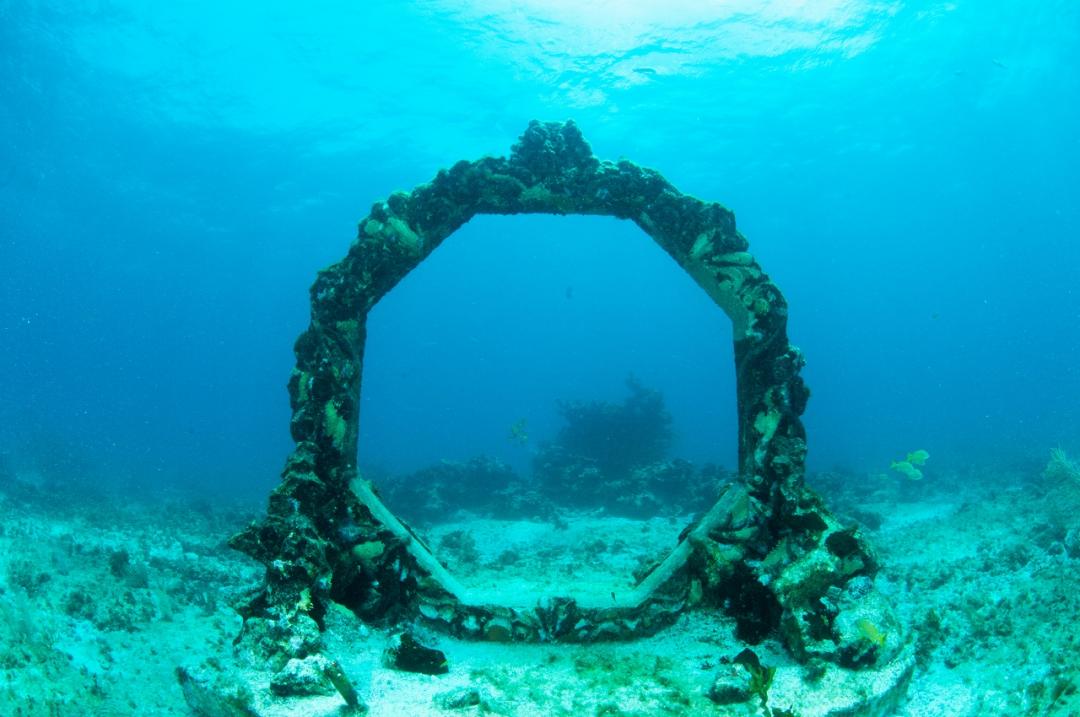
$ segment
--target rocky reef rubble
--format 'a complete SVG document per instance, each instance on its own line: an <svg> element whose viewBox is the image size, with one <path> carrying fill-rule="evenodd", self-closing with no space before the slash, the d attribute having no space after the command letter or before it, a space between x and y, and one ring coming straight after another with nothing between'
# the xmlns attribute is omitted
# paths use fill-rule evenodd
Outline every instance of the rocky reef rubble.
<svg viewBox="0 0 1080 717"><path fill-rule="evenodd" d="M736 635L746 628L720 610L684 610L670 627L648 638L581 645L462 640L426 629L413 620L385 629L371 626L340 605L331 607L318 623L308 615L278 623L250 620L246 628L230 605L257 580L260 566L222 544L221 537L242 526L258 509L257 502L233 503L217 496L102 494L19 486L9 493L0 480L0 714L22 717L93 714L214 715L339 715L350 709L341 691L321 680L326 665L336 661L372 717L482 713L526 717L594 715L764 714L762 699L740 654L749 646ZM752 646L768 685L766 706L776 715L892 714L902 717L1025 715L1068 716L1080 710L1080 636L1073 627L1080 603L1076 582L1080 561L1071 537L1079 529L1080 495L1068 472L1043 471L1043 460L1024 467L939 468L916 494L907 494L907 483L875 481L873 476L834 474L819 482L844 515L856 507L876 517L877 528L861 528L881 553L875 584L905 624L915 625L910 691L882 690L882 683L902 686L904 659L889 662L897 672L830 670L826 659L796 660L774 630ZM448 673L432 676L387 668L382 655L405 626L419 642L446 655ZM887 623L874 623L861 646L889 645L899 633ZM576 533L567 532L568 554L580 548ZM853 611L853 636L864 612ZM827 600L844 602L846 597L825 591Z"/></svg>

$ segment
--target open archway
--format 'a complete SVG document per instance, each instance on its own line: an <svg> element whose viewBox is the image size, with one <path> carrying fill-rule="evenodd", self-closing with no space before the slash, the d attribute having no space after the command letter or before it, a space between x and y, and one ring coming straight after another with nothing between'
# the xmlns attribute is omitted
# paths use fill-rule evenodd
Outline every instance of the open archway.
<svg viewBox="0 0 1080 717"><path fill-rule="evenodd" d="M360 473L377 484L382 502L425 540L439 560L477 601L506 602L500 594L513 594L516 604L534 604L544 595L567 596L584 605L622 593L676 544L681 529L715 502L719 486L733 478L737 435L730 322L684 271L633 223L602 216L481 215L459 229L368 312L357 463Z"/></svg>
<svg viewBox="0 0 1080 717"><path fill-rule="evenodd" d="M633 223L602 216L480 215L466 223L380 301L368 315L359 425L358 469L376 482L399 517L425 522L439 511L417 512L416 507L431 504L483 512L484 496L478 496L478 506L456 501L457 490L428 496L410 492L406 500L398 490L412 473L450 461L457 465L481 456L503 463L528 483L539 451L557 439L568 422L559 407L596 403L613 410L634 394L627 385L629 379L657 392L671 424L661 459L685 459L698 466L736 467L735 385L730 322L685 272Z"/></svg>
<svg viewBox="0 0 1080 717"><path fill-rule="evenodd" d="M797 659L822 658L841 665L865 667L898 656L907 643L889 607L865 584L877 566L859 533L840 525L802 484L806 443L801 417L809 394L798 374L804 359L787 340L787 306L781 293L751 255L730 210L683 194L656 172L628 162L598 161L574 123L532 123L507 157L459 162L409 193L396 193L373 207L344 260L320 272L311 290L311 325L296 342L297 364L289 381L295 449L270 500L268 515L235 537L231 544L267 565L265 584L241 610L247 619L313 620L318 624L331 601L342 604L367 621L419 619L457 636L489 640L562 641L629 639L659 630L688 608L727 608L738 622L740 636L751 643L777 633ZM360 478L356 468L358 406L368 311L451 234L476 214L604 214L634 222L682 267L732 321L736 375L739 483L722 490L711 510L685 529L672 553L630 592L604 605L583 605L566 595L527 605L476 600L441 566L421 540L383 505L374 486Z"/></svg>

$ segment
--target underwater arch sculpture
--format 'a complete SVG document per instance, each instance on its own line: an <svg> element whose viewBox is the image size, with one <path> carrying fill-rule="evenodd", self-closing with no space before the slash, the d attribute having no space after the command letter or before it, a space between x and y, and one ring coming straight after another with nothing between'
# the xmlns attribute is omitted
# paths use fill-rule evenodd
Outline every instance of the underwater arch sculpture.
<svg viewBox="0 0 1080 717"><path fill-rule="evenodd" d="M297 363L288 383L292 409L291 434L297 444L270 499L267 516L234 537L230 544L266 565L265 581L239 610L246 620L273 619L279 625L321 619L331 601L342 604L366 621L420 620L460 637L505 641L584 641L633 638L656 632L690 608L727 609L737 620L739 636L751 643L777 633L798 661L819 658L845 668L882 665L910 647L890 607L871 586L876 563L859 532L841 525L802 483L807 442L801 418L809 394L799 374L804 358L787 340L787 306L782 294L757 263L727 208L682 194L658 173L627 161L598 161L575 124L532 122L507 157L462 161L408 193L398 192L373 207L344 259L320 272L311 290L311 324L295 343ZM479 604L448 574L418 537L383 505L373 488L356 472L358 409L367 312L450 235L476 214L602 214L633 221L662 247L729 316L734 326L740 480L722 490L713 508L684 531L672 553L628 594L607 605L581 605L570 595L531 605Z"/></svg>

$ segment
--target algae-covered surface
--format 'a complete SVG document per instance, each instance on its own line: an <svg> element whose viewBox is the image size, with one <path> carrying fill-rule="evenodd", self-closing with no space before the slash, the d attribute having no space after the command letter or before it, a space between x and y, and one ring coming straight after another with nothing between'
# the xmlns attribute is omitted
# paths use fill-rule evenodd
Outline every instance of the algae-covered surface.
<svg viewBox="0 0 1080 717"><path fill-rule="evenodd" d="M258 581L262 567L227 547L224 540L260 511L259 501L216 504L199 495L59 495L12 478L0 493L0 715L190 715L177 678L177 667L196 669L215 656L221 664L252 664L235 661L241 621L229 604ZM863 521L882 562L877 585L918 634L914 646L916 669L898 715L1071 715L1080 710L1080 632L1074 623L1080 611L1077 487L1065 476L989 468L962 474L937 473L936 483L909 484L881 477L811 476L847 519ZM713 681L743 647L734 639L734 623L716 612L691 611L665 632L635 642L591 645L499 644L464 641L419 629L420 641L445 652L449 672L439 675L405 673L385 666L382 653L401 626L365 626L345 610L331 609L321 651L338 661L373 715L505 714L510 715L615 715L750 714L761 709L721 707L708 697ZM523 594L548 590L554 581L585 593L617 587L674 538L671 519L627 520L578 511L550 524L533 521L462 520L429 526L420 532L462 580L479 585L507 581ZM783 676L797 669L778 644L768 640L753 648L764 664L779 667L769 704L810 716L835 695L822 688L811 703L785 703ZM345 703L333 694L273 703L265 714L335 714ZM267 673L250 671L253 704L271 704Z"/></svg>

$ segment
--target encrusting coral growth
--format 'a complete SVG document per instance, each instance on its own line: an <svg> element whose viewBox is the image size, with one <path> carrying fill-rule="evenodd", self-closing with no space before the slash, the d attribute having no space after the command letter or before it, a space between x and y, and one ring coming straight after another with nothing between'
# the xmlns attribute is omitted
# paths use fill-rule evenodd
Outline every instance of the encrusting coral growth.
<svg viewBox="0 0 1080 717"><path fill-rule="evenodd" d="M531 123L509 157L462 161L408 193L398 192L374 206L344 260L321 272L311 290L311 325L296 342L297 365L289 382L295 447L264 518L236 536L231 544L266 565L265 583L241 608L249 630L306 630L307 621L324 628L327 612L339 604L370 623L415 619L455 635L480 639L497 634L516 641L592 641L641 637L670 624L689 607L729 609L751 640L777 631L797 660L819 660L848 669L909 665L905 632L872 586L876 563L858 530L842 527L802 484L806 446L801 417L809 394L799 374L804 359L786 338L787 306L783 296L753 258L728 209L682 194L658 173L626 161L598 161L574 123ZM356 470L357 413L367 311L445 239L477 213L500 214L538 213L606 215L631 220L652 237L730 317L734 328L739 436L739 483L723 488L712 509L686 530L672 553L630 593L606 606L584 606L568 596L538 606L473 603L418 538L385 507ZM873 639L857 627L859 618L882 627L883 640ZM357 546L381 543L378 553Z"/></svg>
<svg viewBox="0 0 1080 717"><path fill-rule="evenodd" d="M1053 482L1066 483L1074 483L1080 486L1080 463L1069 458L1063 449L1056 448L1051 450L1050 458L1043 474L1045 478Z"/></svg>

